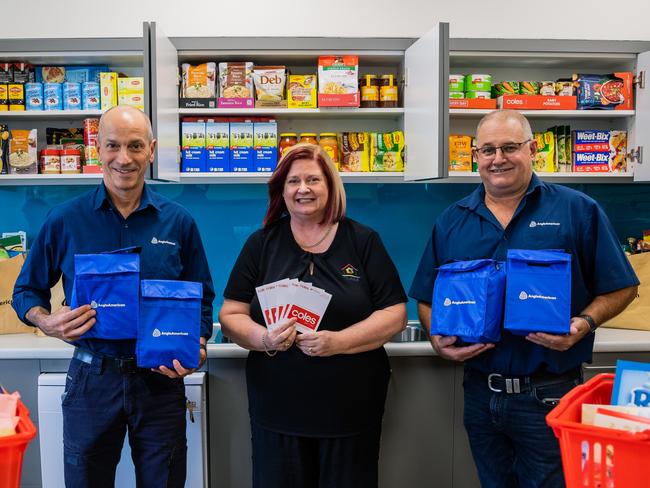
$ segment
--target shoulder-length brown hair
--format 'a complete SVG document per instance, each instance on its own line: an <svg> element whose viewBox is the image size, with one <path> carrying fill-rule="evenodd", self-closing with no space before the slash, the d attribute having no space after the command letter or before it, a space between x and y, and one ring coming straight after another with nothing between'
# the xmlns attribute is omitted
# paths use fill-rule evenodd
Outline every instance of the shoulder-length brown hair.
<svg viewBox="0 0 650 488"><path fill-rule="evenodd" d="M324 175L328 190L328 198L324 216L320 224L338 222L344 217L346 208L346 197L343 184L337 169L328 154L317 145L306 143L301 143L290 148L279 161L276 169L268 181L269 203L263 224L265 228L274 223L287 213L287 208L283 196L285 183L292 166L295 161L303 159L314 161L318 164Z"/></svg>

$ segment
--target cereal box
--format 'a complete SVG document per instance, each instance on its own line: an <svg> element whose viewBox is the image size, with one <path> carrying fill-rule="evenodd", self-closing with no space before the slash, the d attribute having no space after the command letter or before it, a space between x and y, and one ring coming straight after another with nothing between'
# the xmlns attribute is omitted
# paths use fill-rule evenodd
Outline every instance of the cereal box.
<svg viewBox="0 0 650 488"><path fill-rule="evenodd" d="M400 172L404 171L404 162L403 158L404 142L404 136L402 131L396 131L385 133L370 133L370 171L379 171Z"/></svg>
<svg viewBox="0 0 650 488"><path fill-rule="evenodd" d="M206 123L206 163L208 172L225 172L230 171L230 157L229 134L230 128L228 122L216 122L209 119Z"/></svg>
<svg viewBox="0 0 650 488"><path fill-rule="evenodd" d="M278 141L277 124L274 120L269 122L254 122L253 144L254 148L254 171L259 172L271 172L275 170L278 158Z"/></svg>
<svg viewBox="0 0 650 488"><path fill-rule="evenodd" d="M318 103L320 107L329 106L349 106L358 107L360 103L358 80L358 56L348 55L341 56L320 56L318 62Z"/></svg>
<svg viewBox="0 0 650 488"><path fill-rule="evenodd" d="M309 75L290 75L287 92L288 104L288 108L317 108L316 75Z"/></svg>
<svg viewBox="0 0 650 488"><path fill-rule="evenodd" d="M101 110L107 110L117 105L117 73L113 72L102 72L100 76L101 104Z"/></svg>
<svg viewBox="0 0 650 488"><path fill-rule="evenodd" d="M230 170L233 172L249 172L253 171L253 122L232 122L230 125Z"/></svg>
<svg viewBox="0 0 650 488"><path fill-rule="evenodd" d="M459 135L449 135L449 171L472 171L472 154L471 150L472 146L472 140L471 136Z"/></svg>
<svg viewBox="0 0 650 488"><path fill-rule="evenodd" d="M182 149L182 172L206 172L206 152L205 148L206 142L206 124L203 122L189 122L183 121L181 125L182 141L181 139Z"/></svg>
<svg viewBox="0 0 650 488"><path fill-rule="evenodd" d="M572 132L573 146L573 156L572 161L575 172L608 172L610 167L610 131L604 130L576 130Z"/></svg>

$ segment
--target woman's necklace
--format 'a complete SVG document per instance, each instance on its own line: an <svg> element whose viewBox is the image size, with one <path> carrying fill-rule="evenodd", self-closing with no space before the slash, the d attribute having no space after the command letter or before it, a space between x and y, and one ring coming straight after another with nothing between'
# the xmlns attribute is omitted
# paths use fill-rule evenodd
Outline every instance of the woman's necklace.
<svg viewBox="0 0 650 488"><path fill-rule="evenodd" d="M300 247L304 249L308 249L316 247L322 243L327 238L334 226L330 225L324 234L318 241L313 244L308 245L301 242L296 239ZM294 233L294 237L295 239L295 235Z"/></svg>

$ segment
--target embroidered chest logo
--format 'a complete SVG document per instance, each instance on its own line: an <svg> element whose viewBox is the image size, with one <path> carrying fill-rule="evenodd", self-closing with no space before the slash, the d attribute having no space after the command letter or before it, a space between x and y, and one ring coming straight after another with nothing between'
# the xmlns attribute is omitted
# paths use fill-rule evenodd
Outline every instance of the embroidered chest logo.
<svg viewBox="0 0 650 488"><path fill-rule="evenodd" d="M151 244L158 245L158 244L163 245L167 245L176 246L176 243L171 241L164 240L160 240L155 237L154 236L151 240Z"/></svg>
<svg viewBox="0 0 650 488"><path fill-rule="evenodd" d="M531 220L529 224L530 229L531 228L549 226L556 226L558 227L562 224L559 222L551 222L553 221L545 222L539 222L532 220Z"/></svg>
<svg viewBox="0 0 650 488"><path fill-rule="evenodd" d="M346 264L340 268L341 276L349 280L358 281L360 280L359 270L354 266L350 264Z"/></svg>

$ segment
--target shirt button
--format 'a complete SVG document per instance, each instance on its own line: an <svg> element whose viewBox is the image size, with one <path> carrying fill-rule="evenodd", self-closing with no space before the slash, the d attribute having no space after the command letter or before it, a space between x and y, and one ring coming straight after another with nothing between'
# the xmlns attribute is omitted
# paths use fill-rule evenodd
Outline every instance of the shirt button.
<svg viewBox="0 0 650 488"><path fill-rule="evenodd" d="M507 240L507 236L505 235L503 235L503 240Z"/></svg>
<svg viewBox="0 0 650 488"><path fill-rule="evenodd" d="M124 224L124 228L128 228L128 224Z"/></svg>

